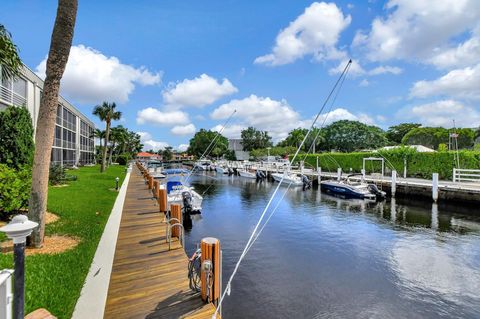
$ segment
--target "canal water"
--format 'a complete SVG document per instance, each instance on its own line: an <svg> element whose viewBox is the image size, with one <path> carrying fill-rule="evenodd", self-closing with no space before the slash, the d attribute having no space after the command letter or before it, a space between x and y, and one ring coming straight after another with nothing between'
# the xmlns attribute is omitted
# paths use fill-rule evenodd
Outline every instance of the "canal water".
<svg viewBox="0 0 480 319"><path fill-rule="evenodd" d="M231 294L224 302L223 317L227 319L244 318L480 318L480 208L444 207L422 201L393 199L378 203L369 203L359 200L346 200L327 195L316 189L303 192L300 186L289 190L275 214L243 262L233 282ZM224 286L276 184L269 182L258 183L239 177L219 177L206 174L192 178L192 184L200 194L205 191L202 216L194 220L193 228L186 234L187 255L191 255L202 238L212 236L220 239L223 252Z"/></svg>

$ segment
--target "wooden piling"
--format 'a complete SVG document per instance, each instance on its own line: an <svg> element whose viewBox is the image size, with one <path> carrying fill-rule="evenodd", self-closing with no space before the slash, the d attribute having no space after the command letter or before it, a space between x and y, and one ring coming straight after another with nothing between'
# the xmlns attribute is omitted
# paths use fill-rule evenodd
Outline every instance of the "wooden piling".
<svg viewBox="0 0 480 319"><path fill-rule="evenodd" d="M208 284L210 284L209 294L208 297L208 301L212 302L215 304L217 304L221 294L221 258L220 241L217 239L212 237L202 238L201 245L201 261L202 265L201 280L201 296L203 301L206 302L207 300L207 292ZM211 273L210 282L207 284L207 272L204 268L204 264L206 260L210 261L212 266ZM213 284L211 281L213 279Z"/></svg>
<svg viewBox="0 0 480 319"><path fill-rule="evenodd" d="M171 225L178 223L182 224L182 218L181 205L179 204L172 204L170 207L170 211L171 217L172 219L174 218L178 220L172 220L170 222ZM180 227L176 226L172 228L171 236L174 237L180 238L181 232Z"/></svg>
<svg viewBox="0 0 480 319"><path fill-rule="evenodd" d="M153 176L149 175L148 176L148 180L147 178L148 184L148 188L149 190L153 189L153 183L154 181Z"/></svg>
<svg viewBox="0 0 480 319"><path fill-rule="evenodd" d="M157 199L159 206L159 211L164 213L167 212L167 194L166 189L159 189L158 191L158 195Z"/></svg>
<svg viewBox="0 0 480 319"><path fill-rule="evenodd" d="M157 180L154 181L153 189L153 193L154 199L155 197L158 201L159 195L160 182Z"/></svg>
<svg viewBox="0 0 480 319"><path fill-rule="evenodd" d="M391 182L391 196L394 197L395 197L396 191L397 173L397 171L395 170L392 171Z"/></svg>

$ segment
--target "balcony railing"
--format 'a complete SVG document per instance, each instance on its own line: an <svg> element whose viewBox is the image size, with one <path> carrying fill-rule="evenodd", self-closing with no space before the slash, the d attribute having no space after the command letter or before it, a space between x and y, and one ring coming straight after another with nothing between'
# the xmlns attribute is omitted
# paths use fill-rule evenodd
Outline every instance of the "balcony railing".
<svg viewBox="0 0 480 319"><path fill-rule="evenodd" d="M0 85L0 100L1 100L7 104L12 105L18 105L16 106L26 105L26 98L14 92L10 89L2 85Z"/></svg>

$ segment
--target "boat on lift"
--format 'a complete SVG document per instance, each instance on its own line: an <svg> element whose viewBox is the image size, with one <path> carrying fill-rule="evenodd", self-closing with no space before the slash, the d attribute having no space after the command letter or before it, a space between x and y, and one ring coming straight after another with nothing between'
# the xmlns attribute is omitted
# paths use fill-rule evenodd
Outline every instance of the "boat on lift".
<svg viewBox="0 0 480 319"><path fill-rule="evenodd" d="M360 176L363 174L349 174L345 180L329 180L321 181L320 184L321 190L328 193L339 195L349 198L354 198L376 200L385 198L386 194L384 191L379 190L375 184L368 184L362 180L358 181L352 181L350 178L354 176Z"/></svg>
<svg viewBox="0 0 480 319"><path fill-rule="evenodd" d="M286 171L283 173L272 173L271 175L274 180L278 182L282 182L284 184L290 184L293 186L301 186L303 185L303 181L302 177L297 175L297 174Z"/></svg>
<svg viewBox="0 0 480 319"><path fill-rule="evenodd" d="M203 161L199 161L195 162L194 166L194 170L203 171L207 171L211 170L211 165L212 165L211 161L207 160L201 160Z"/></svg>
<svg viewBox="0 0 480 319"><path fill-rule="evenodd" d="M192 212L200 213L202 209L202 205L203 197L195 191L193 187L185 185L179 180L169 180L166 184L162 184L160 187L167 190L167 201L169 206L172 204L179 204L183 209L187 198L191 201L191 208Z"/></svg>
<svg viewBox="0 0 480 319"><path fill-rule="evenodd" d="M249 170L245 168L246 169L238 169L237 171L240 176L246 178L252 179L256 179L256 173Z"/></svg>

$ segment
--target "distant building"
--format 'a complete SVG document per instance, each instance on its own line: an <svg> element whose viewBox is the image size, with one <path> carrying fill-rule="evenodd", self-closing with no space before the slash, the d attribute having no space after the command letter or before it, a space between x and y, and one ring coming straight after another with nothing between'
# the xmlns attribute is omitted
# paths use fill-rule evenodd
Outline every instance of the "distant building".
<svg viewBox="0 0 480 319"><path fill-rule="evenodd" d="M242 139L240 138L236 138L238 139L229 139L228 142L228 150L231 150L235 152L236 159L239 160L248 160L250 156L248 151L244 151L243 146Z"/></svg>
<svg viewBox="0 0 480 319"><path fill-rule="evenodd" d="M154 154L146 152L141 152L136 154L136 159L140 161L153 160L159 160L161 161L163 159L161 155L157 154Z"/></svg>
<svg viewBox="0 0 480 319"><path fill-rule="evenodd" d="M424 146L422 145L405 145L407 146L405 147L413 148L418 152L435 152L435 150ZM388 150L400 148L405 146L401 145L398 145L394 146L386 146L380 149L384 150Z"/></svg>
<svg viewBox="0 0 480 319"><path fill-rule="evenodd" d="M51 157L51 162L57 164L68 166L76 166L94 163L95 146L92 134L95 128L94 123L67 101L63 97L59 96L56 121L55 132ZM31 116L35 135L40 104L40 100L43 93L43 80L27 67L24 67L19 77L14 81L2 79L0 85L0 112L8 106L12 105L20 107L23 106L29 110Z"/></svg>
<svg viewBox="0 0 480 319"><path fill-rule="evenodd" d="M174 153L173 156L172 160L177 161L189 161L194 160L194 156L193 155L189 155L186 153Z"/></svg>

